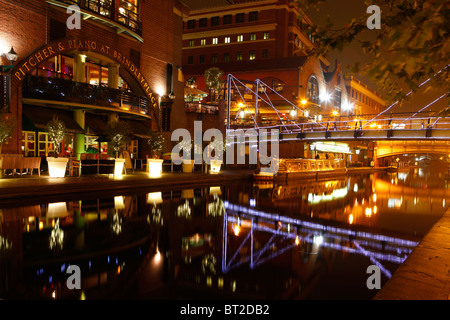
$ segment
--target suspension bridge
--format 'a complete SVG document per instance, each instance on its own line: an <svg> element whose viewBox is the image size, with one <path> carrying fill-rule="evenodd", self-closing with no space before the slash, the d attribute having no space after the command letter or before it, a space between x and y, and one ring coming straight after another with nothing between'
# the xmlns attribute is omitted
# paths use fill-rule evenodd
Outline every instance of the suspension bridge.
<svg viewBox="0 0 450 320"><path fill-rule="evenodd" d="M246 132L245 136L249 139L255 136L260 136L261 130L279 133L277 139L281 142L285 141L360 140L450 140L450 120L436 115L430 110L434 105L447 99L449 92L444 93L434 98L418 110L414 112L393 113L392 109L399 103L397 101L378 114L358 116L352 115L321 115L312 117L307 110L288 100L276 90L259 79L252 82L240 80L229 73L227 80L226 98L227 102L226 120L227 135L232 137L239 128ZM275 106L270 96L274 97L288 107L291 111L287 114ZM431 80L429 79L421 83L420 88ZM264 116L270 113L270 117ZM240 101L238 105L235 101Z"/></svg>

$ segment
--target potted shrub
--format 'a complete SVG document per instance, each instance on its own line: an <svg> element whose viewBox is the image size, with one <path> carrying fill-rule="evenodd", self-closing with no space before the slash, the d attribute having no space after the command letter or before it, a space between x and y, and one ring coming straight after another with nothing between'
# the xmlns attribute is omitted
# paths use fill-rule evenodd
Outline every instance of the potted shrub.
<svg viewBox="0 0 450 320"><path fill-rule="evenodd" d="M47 157L48 168L50 177L64 177L66 172L67 163L69 159L64 157L58 158L60 151L61 144L64 139L66 134L66 130L65 123L61 120L54 116L53 120L49 121L47 125L47 129L49 140L53 142L54 148L54 157Z"/></svg>
<svg viewBox="0 0 450 320"><path fill-rule="evenodd" d="M195 160L189 159L182 159L182 171L185 173L189 173L193 172ZM184 154L189 154L190 152L191 156L192 154L193 153L188 151L192 151L192 142L189 140L184 140L181 142L180 143Z"/></svg>
<svg viewBox="0 0 450 320"><path fill-rule="evenodd" d="M212 174L217 174L220 172L223 161L219 159L221 158L223 159L224 142L217 139L213 139L215 140L210 143L210 147L214 147L215 157L217 159L210 159L210 171L208 171Z"/></svg>
<svg viewBox="0 0 450 320"><path fill-rule="evenodd" d="M115 163L114 176L121 176L122 174L125 162L125 159L119 157L123 151L130 140L130 129L126 123L119 121L118 122L110 123L108 125L106 131L108 142L108 153L114 157Z"/></svg>
<svg viewBox="0 0 450 320"><path fill-rule="evenodd" d="M151 131L148 143L152 153L152 157L147 160L147 164L149 175L152 177L159 177L162 172L162 165L164 160L160 159L162 151L164 150L165 144L165 139L161 132L155 132Z"/></svg>

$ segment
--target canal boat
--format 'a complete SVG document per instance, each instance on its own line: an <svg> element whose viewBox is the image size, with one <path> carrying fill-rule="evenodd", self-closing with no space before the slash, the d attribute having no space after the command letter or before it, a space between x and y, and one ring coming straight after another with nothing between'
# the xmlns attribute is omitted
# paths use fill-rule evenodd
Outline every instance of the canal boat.
<svg viewBox="0 0 450 320"><path fill-rule="evenodd" d="M276 159L277 162L268 167L266 167L264 171L259 168L254 172L253 177L255 181L263 182L264 181L298 179L316 179L344 175L348 172L344 160L338 159ZM278 170L274 169L278 166Z"/></svg>

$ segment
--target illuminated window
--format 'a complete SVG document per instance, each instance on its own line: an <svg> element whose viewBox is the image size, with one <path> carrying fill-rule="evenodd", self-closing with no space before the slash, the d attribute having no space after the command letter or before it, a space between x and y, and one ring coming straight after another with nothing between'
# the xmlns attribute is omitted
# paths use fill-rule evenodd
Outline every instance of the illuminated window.
<svg viewBox="0 0 450 320"><path fill-rule="evenodd" d="M139 11L139 0L118 0L116 6L118 7L117 20L120 23L126 26L131 28L132 30L136 31L140 30Z"/></svg>
<svg viewBox="0 0 450 320"><path fill-rule="evenodd" d="M189 47L193 47L194 45L194 40L189 40Z"/></svg>
<svg viewBox="0 0 450 320"><path fill-rule="evenodd" d="M242 59L242 52L237 52L236 56L236 60L239 61L243 60Z"/></svg>
<svg viewBox="0 0 450 320"><path fill-rule="evenodd" d="M205 46L206 44L206 39L201 39L201 46Z"/></svg>
<svg viewBox="0 0 450 320"><path fill-rule="evenodd" d="M230 43L230 39L231 41L230 37L225 37L224 42L225 43Z"/></svg>
<svg viewBox="0 0 450 320"><path fill-rule="evenodd" d="M212 43L214 45L218 44L218 38L213 38Z"/></svg>
<svg viewBox="0 0 450 320"><path fill-rule="evenodd" d="M256 40L256 34L251 34L250 37L251 42L252 41Z"/></svg>
<svg viewBox="0 0 450 320"><path fill-rule="evenodd" d="M238 35L237 38L237 42L242 42L243 40L243 35Z"/></svg>
<svg viewBox="0 0 450 320"><path fill-rule="evenodd" d="M263 37L264 40L266 40L270 38L270 33L268 32L264 32Z"/></svg>
<svg viewBox="0 0 450 320"><path fill-rule="evenodd" d="M229 62L230 60L230 55L227 51L227 53L224 53L224 62Z"/></svg>
<svg viewBox="0 0 450 320"><path fill-rule="evenodd" d="M255 60L256 56L256 55L255 51L251 50L253 51L250 51L249 58L249 60Z"/></svg>
<svg viewBox="0 0 450 320"><path fill-rule="evenodd" d="M48 137L48 133L44 132L39 132L38 137L38 156L42 157L46 156L53 155L54 146L53 142L50 141Z"/></svg>
<svg viewBox="0 0 450 320"><path fill-rule="evenodd" d="M27 157L34 157L36 152L35 144L36 142L36 133L31 131L22 131L22 151L24 156Z"/></svg>

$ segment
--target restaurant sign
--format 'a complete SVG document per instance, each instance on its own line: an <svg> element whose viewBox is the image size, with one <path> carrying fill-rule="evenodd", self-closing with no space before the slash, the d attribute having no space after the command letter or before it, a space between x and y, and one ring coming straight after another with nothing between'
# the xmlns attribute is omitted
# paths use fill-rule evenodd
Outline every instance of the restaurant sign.
<svg viewBox="0 0 450 320"><path fill-rule="evenodd" d="M22 82L26 75L41 64L42 62L60 54L70 51L77 51L81 53L95 52L101 54L110 58L117 62L127 70L137 80L151 102L152 106L156 108L158 104L158 100L152 91L147 81L135 64L130 60L128 56L122 53L109 44L97 40L67 39L54 41L38 49L19 62L13 70L11 80L14 87L18 86Z"/></svg>

